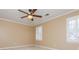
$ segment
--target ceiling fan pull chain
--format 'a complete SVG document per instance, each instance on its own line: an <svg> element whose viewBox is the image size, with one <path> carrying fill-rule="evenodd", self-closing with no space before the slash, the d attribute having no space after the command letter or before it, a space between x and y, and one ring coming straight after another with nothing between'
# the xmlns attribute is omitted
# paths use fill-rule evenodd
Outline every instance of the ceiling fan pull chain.
<svg viewBox="0 0 79 59"><path fill-rule="evenodd" d="M32 21L34 21L33 17L31 20Z"/></svg>

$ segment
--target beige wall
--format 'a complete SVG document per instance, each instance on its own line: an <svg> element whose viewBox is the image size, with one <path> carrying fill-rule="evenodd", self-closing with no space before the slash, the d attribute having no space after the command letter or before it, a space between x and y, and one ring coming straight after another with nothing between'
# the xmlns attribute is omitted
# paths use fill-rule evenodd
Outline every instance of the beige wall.
<svg viewBox="0 0 79 59"><path fill-rule="evenodd" d="M79 49L79 43L70 43L66 41L66 23L67 17L78 15L79 15L79 11L75 12L74 12L70 14L56 18L57 19L53 19L53 20L43 24L42 23L43 27L43 40L38 44L45 46L58 49Z"/></svg>
<svg viewBox="0 0 79 59"><path fill-rule="evenodd" d="M20 24L8 22L6 21L2 21L0 18L0 48L5 47L19 46L33 44L35 44L35 28L33 27Z"/></svg>

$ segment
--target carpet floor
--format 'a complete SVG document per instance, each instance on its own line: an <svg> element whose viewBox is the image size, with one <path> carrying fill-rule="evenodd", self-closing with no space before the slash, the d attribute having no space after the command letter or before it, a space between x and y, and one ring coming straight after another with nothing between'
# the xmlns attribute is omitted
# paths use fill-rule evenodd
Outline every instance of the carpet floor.
<svg viewBox="0 0 79 59"><path fill-rule="evenodd" d="M38 47L18 47L20 48L15 48L3 49L1 50L49 50L44 48Z"/></svg>

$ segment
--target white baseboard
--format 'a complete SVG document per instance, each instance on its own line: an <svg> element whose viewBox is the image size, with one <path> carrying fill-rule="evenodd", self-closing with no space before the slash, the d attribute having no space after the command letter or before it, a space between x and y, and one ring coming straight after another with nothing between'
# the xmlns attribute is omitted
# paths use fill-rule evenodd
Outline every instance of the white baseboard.
<svg viewBox="0 0 79 59"><path fill-rule="evenodd" d="M34 45L37 47L46 48L44 49L53 50L57 50L59 49L51 48L46 46L38 45Z"/></svg>
<svg viewBox="0 0 79 59"><path fill-rule="evenodd" d="M56 49L45 46L32 44L28 44L26 45L15 46L7 47L0 48L0 50L14 49L17 48L28 47L34 46L47 49L50 50L58 50Z"/></svg>
<svg viewBox="0 0 79 59"><path fill-rule="evenodd" d="M25 47L36 46L33 44L28 44L26 45L15 46L7 47L0 48L0 50L4 50L8 49L17 48Z"/></svg>

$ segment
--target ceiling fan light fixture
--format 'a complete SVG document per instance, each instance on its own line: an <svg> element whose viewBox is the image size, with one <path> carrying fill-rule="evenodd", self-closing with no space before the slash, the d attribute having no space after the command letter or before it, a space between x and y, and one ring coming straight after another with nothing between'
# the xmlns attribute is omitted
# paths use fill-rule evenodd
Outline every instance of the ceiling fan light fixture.
<svg viewBox="0 0 79 59"><path fill-rule="evenodd" d="M34 17L32 15L28 15L28 19L32 19Z"/></svg>

